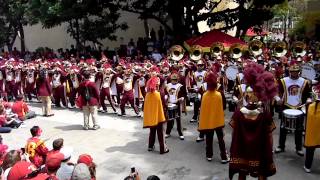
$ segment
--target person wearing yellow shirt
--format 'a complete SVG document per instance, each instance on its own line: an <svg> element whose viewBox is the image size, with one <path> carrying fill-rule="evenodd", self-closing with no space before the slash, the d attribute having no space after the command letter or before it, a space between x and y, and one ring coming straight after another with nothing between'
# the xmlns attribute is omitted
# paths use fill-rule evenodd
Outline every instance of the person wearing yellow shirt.
<svg viewBox="0 0 320 180"><path fill-rule="evenodd" d="M306 125L306 130L304 146L306 147L306 155L304 168L307 173L310 173L314 155L315 149L320 147L320 135L319 131L320 127L320 83L317 84L319 85L314 86L313 91L316 96L317 96L315 102L311 103L308 107Z"/></svg>
<svg viewBox="0 0 320 180"><path fill-rule="evenodd" d="M143 129L144 128L148 128L150 129L148 151L153 151L155 142L156 134L157 132L160 149L160 154L164 154L169 152L169 150L166 145L164 135L164 130L163 125L166 121L162 104L161 96L159 90L158 92L157 88L160 83L160 81L158 77L154 76L147 81L147 92L144 103Z"/></svg>
<svg viewBox="0 0 320 180"><path fill-rule="evenodd" d="M199 125L198 129L201 133L205 134L206 144L206 156L208 161L212 161L213 151L213 140L214 132L216 132L218 138L221 158L221 163L228 163L229 159L226 151L224 139L224 134L223 129L225 124L224 117L223 103L222 96L220 92L216 90L217 88L217 80L218 76L215 72L209 72L205 79L207 86L207 91L203 95L201 102L200 112Z"/></svg>

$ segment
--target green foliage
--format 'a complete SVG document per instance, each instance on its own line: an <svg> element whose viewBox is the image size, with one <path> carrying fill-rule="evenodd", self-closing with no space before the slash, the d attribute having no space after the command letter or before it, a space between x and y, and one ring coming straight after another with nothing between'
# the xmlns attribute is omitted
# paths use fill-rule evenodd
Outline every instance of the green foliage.
<svg viewBox="0 0 320 180"><path fill-rule="evenodd" d="M315 30L315 26L316 24L320 24L320 11L315 11L317 12L307 12L303 14L302 14L300 19L296 25L294 29L291 30L289 34L291 37L295 37L301 39L303 39L307 37L309 38L313 38L313 35L314 37L316 33Z"/></svg>
<svg viewBox="0 0 320 180"><path fill-rule="evenodd" d="M118 23L117 21L120 16L118 12L119 8L116 6L107 2L102 3L98 0L30 0L29 5L29 16L31 19L35 19L39 20L42 24L44 28L50 28L61 25L63 23L68 23L68 27L67 32L77 41L78 47L81 45L81 42L89 41L95 43L101 44L98 40L107 38L114 41L117 37L113 34L119 29L123 30L127 29L126 23Z"/></svg>
<svg viewBox="0 0 320 180"><path fill-rule="evenodd" d="M183 36L186 38L192 36L193 34L197 34L198 30L197 23L200 21L207 21L209 26L213 26L219 23L225 24L219 29L224 30L228 30L237 27L241 30L245 31L249 28L256 25L262 25L264 21L273 18L273 14L272 7L280 3L282 3L286 0L232 0L229 2L234 2L239 4L239 6L233 9L225 8L221 10L221 6L226 2L222 0L176 0L172 1L162 0L133 0L129 1L125 0L119 0L115 1L121 6L121 9L127 11L139 14L141 19L153 19L161 23L169 33L175 36ZM200 9L202 13L199 13Z"/></svg>
<svg viewBox="0 0 320 180"><path fill-rule="evenodd" d="M0 46L8 45L8 46L12 46L16 38L18 30L19 31L23 31L22 25L26 25L30 22L26 19L25 13L28 5L27 1L21 0L0 0L0 28L1 32L0 37Z"/></svg>

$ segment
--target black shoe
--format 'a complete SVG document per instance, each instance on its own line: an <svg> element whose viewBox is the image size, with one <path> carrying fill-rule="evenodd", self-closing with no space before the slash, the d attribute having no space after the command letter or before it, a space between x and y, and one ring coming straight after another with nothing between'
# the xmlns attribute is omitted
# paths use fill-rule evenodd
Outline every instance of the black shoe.
<svg viewBox="0 0 320 180"><path fill-rule="evenodd" d="M160 152L160 154L165 154L169 152L169 149L167 149L163 152Z"/></svg>
<svg viewBox="0 0 320 180"><path fill-rule="evenodd" d="M148 151L154 151L155 147L155 146L154 146L150 148L149 146Z"/></svg>

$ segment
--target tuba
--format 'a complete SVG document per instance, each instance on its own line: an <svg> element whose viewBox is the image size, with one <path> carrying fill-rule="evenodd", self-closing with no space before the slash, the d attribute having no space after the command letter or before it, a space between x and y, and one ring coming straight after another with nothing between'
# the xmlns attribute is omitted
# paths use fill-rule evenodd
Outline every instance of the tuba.
<svg viewBox="0 0 320 180"><path fill-rule="evenodd" d="M259 40L255 39L255 40L250 41L248 45L249 46L249 50L250 54L251 54L255 57L256 57L262 54L263 53L263 49L264 45L263 42L262 42Z"/></svg>
<svg viewBox="0 0 320 180"><path fill-rule="evenodd" d="M203 52L202 47L199 45L194 45L191 47L190 54L190 59L193 61L198 61L202 58Z"/></svg>
<svg viewBox="0 0 320 180"><path fill-rule="evenodd" d="M242 50L243 48L241 44L237 43L236 43L232 45L231 45L229 50L230 56L230 57L234 59L238 59L241 58L242 54Z"/></svg>
<svg viewBox="0 0 320 180"><path fill-rule="evenodd" d="M300 56L302 57L306 55L306 47L305 43L304 43L301 41L297 41L293 43L292 46L291 50L292 50L294 56L296 57Z"/></svg>
<svg viewBox="0 0 320 180"><path fill-rule="evenodd" d="M178 45L175 45L170 48L169 59L173 60L174 61L180 61L184 56L184 50L182 46Z"/></svg>
<svg viewBox="0 0 320 180"><path fill-rule="evenodd" d="M222 43L220 42L216 42L212 44L210 50L211 53L213 57L217 57L221 56L224 51L224 47Z"/></svg>
<svg viewBox="0 0 320 180"><path fill-rule="evenodd" d="M280 58L286 55L287 53L287 44L283 41L279 41L275 43L274 43L272 48L273 54L276 57Z"/></svg>

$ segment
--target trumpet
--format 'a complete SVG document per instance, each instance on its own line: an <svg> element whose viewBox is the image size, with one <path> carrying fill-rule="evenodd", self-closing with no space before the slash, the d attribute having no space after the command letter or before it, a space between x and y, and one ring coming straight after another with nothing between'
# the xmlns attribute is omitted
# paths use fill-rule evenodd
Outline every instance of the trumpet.
<svg viewBox="0 0 320 180"><path fill-rule="evenodd" d="M190 59L194 61L198 61L202 58L203 52L202 47L198 45L195 45L191 47L190 54Z"/></svg>
<svg viewBox="0 0 320 180"><path fill-rule="evenodd" d="M274 42L272 50L275 57L281 58L282 57L286 55L287 53L287 45L284 41L280 41L275 43Z"/></svg>
<svg viewBox="0 0 320 180"><path fill-rule="evenodd" d="M182 46L178 45L175 45L170 48L169 59L173 60L174 61L180 61L184 56L184 50Z"/></svg>
<svg viewBox="0 0 320 180"><path fill-rule="evenodd" d="M232 45L229 50L230 56L231 58L235 59L239 59L242 55L242 50L243 48L241 44L237 43L236 43Z"/></svg>
<svg viewBox="0 0 320 180"><path fill-rule="evenodd" d="M224 47L222 43L220 42L215 42L217 43L213 43L211 46L210 51L213 57L217 57L221 56L224 50Z"/></svg>
<svg viewBox="0 0 320 180"><path fill-rule="evenodd" d="M264 45L263 42L262 42L259 40L255 40L257 39L250 41L248 47L249 45L249 52L255 57L261 55L263 53L263 49Z"/></svg>
<svg viewBox="0 0 320 180"><path fill-rule="evenodd" d="M301 56L302 57L306 55L306 47L305 43L304 43L301 41L297 41L292 44L292 48L291 49L295 57Z"/></svg>

